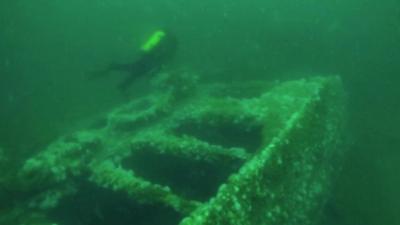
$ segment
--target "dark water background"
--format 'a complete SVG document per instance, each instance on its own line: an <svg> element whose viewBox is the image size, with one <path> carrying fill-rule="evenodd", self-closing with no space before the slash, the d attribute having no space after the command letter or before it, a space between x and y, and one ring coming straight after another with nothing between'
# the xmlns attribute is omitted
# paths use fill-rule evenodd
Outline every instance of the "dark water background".
<svg viewBox="0 0 400 225"><path fill-rule="evenodd" d="M174 32L179 39L179 53L173 64L177 67L184 67L197 72L203 76L221 80L261 78L270 80L298 78L310 74L340 74L343 78L349 97L349 131L350 149L342 175L337 182L329 208L327 224L400 225L400 137L399 133L400 117L400 2L393 0L374 1L370 0L290 0L238 0L234 1L222 0L189 1L185 0L101 0L71 1L55 0L1 0L0 5L0 146L8 150L7 155L16 162L38 150L59 135L80 126L86 119L103 112L127 100L114 88L122 77L118 74L96 81L86 81L86 73L100 68L110 62L131 60L138 47L154 28L166 27Z"/></svg>

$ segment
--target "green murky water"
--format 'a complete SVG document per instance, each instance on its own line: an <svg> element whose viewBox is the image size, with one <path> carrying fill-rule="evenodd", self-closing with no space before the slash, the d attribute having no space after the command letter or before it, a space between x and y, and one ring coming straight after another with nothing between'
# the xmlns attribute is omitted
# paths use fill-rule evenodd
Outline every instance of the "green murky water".
<svg viewBox="0 0 400 225"><path fill-rule="evenodd" d="M185 70L196 73L205 80L234 81L261 79L271 81L296 79L316 74L337 74L342 77L348 96L348 142L350 146L342 173L335 183L331 199L328 204L325 224L400 225L400 179L398 175L400 154L399 149L400 99L400 3L394 0L376 1L369 0L329 1L299 0L243 1L210 0L198 1L171 0L137 1L112 0L68 1L59 0L17 1L2 0L0 4L0 145L10 168L0 168L4 170L19 168L23 160L39 151L60 135L87 125L89 120L99 117L114 107L130 99L147 93L148 77L139 80L130 87L128 94L121 94L117 87L125 75L116 72L97 80L86 79L88 74L115 62L130 62L138 56L140 46L155 29L166 28L178 39L178 47L174 59L168 62L167 69L172 71ZM11 194L0 201L11 205L15 196Z"/></svg>

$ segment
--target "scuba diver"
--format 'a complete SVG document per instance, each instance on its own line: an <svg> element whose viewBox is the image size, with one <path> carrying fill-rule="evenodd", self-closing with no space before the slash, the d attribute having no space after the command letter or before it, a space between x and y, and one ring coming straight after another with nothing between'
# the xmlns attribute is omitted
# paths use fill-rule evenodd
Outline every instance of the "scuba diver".
<svg viewBox="0 0 400 225"><path fill-rule="evenodd" d="M121 92L126 92L127 90L134 82L137 78L145 76L154 74L160 71L167 62L171 60L174 56L176 52L177 48L177 41L176 37L169 33L163 30L156 30L150 37L140 48L140 54L138 58L132 63L122 64L117 63L113 63L104 70L94 74L90 77L97 77L105 75L113 71L124 72L130 74L117 86Z"/></svg>

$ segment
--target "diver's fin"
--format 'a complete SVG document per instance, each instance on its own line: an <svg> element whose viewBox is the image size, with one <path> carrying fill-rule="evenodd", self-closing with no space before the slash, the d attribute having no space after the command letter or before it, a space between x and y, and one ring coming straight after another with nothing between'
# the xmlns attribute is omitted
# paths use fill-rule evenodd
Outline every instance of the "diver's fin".
<svg viewBox="0 0 400 225"><path fill-rule="evenodd" d="M104 77L108 75L110 71L106 69L102 70L94 71L86 73L86 79L89 80L93 80Z"/></svg>

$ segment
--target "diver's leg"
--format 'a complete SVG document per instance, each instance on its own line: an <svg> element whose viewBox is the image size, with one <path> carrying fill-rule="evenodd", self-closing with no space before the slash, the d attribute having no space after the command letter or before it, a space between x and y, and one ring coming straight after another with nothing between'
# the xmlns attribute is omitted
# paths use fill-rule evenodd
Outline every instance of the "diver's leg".
<svg viewBox="0 0 400 225"><path fill-rule="evenodd" d="M87 77L90 81L91 80L104 77L108 75L109 73L113 71L124 72L130 72L132 68L132 65L130 64L124 64L112 63L107 67L103 69L89 73Z"/></svg>
<svg viewBox="0 0 400 225"><path fill-rule="evenodd" d="M121 92L125 93L127 90L137 78L136 76L130 76L126 77L118 86L118 88Z"/></svg>
<svg viewBox="0 0 400 225"><path fill-rule="evenodd" d="M125 64L114 63L110 64L110 65L107 70L109 71L113 71L130 72L132 69L132 64Z"/></svg>

